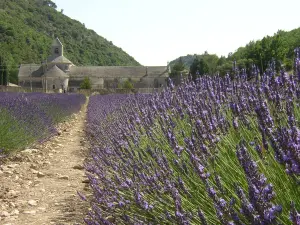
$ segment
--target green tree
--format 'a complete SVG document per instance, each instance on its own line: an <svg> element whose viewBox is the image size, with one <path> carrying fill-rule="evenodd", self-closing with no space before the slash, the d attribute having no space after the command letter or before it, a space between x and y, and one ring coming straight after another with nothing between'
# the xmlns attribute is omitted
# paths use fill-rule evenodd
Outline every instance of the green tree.
<svg viewBox="0 0 300 225"><path fill-rule="evenodd" d="M227 61L222 64L223 65L217 66L217 70L221 76L225 76L224 75L231 72L232 70L232 61Z"/></svg>
<svg viewBox="0 0 300 225"><path fill-rule="evenodd" d="M122 87L125 89L133 89L134 87L132 83L128 78L123 84Z"/></svg>
<svg viewBox="0 0 300 225"><path fill-rule="evenodd" d="M81 84L80 85L80 89L91 89L91 82L89 78L90 77L85 77Z"/></svg>
<svg viewBox="0 0 300 225"><path fill-rule="evenodd" d="M247 72L251 71L252 65L255 64L262 73L269 66L270 62L275 61L277 70L281 69L282 65L287 71L291 71L294 63L294 50L296 47L300 47L300 28L298 28L288 32L280 30L272 36L266 36L257 41L250 41L245 47L240 47L234 52L230 52L227 57L222 56L219 58L206 52L201 55L189 55L181 57L184 64L187 68L190 67L191 73L195 74L197 69L201 75L201 69L197 68L201 58L203 58L205 63L209 66L209 74L213 74L217 72L221 75L225 75L227 72L231 73L233 61L236 60L239 69L245 68ZM180 59L177 59L170 62L172 66Z"/></svg>
<svg viewBox="0 0 300 225"><path fill-rule="evenodd" d="M8 83L8 69L6 64L3 58L3 57L0 56L0 85L7 85Z"/></svg>
<svg viewBox="0 0 300 225"><path fill-rule="evenodd" d="M208 74L209 72L209 68L207 64L204 60L205 59L201 58L198 57L194 59L194 61L190 67L190 72L192 75L193 79L196 79L197 75L201 75Z"/></svg>
<svg viewBox="0 0 300 225"><path fill-rule="evenodd" d="M216 70L219 58L217 55L213 54L208 54L208 53L206 50L205 53L199 57L202 57L204 61L208 67L208 72L211 76L212 75L216 73ZM205 73L207 73L206 71Z"/></svg>
<svg viewBox="0 0 300 225"><path fill-rule="evenodd" d="M182 57L180 57L178 61L174 64L171 70L171 72L170 77L172 78L177 77L183 72L185 68L184 64L182 60Z"/></svg>

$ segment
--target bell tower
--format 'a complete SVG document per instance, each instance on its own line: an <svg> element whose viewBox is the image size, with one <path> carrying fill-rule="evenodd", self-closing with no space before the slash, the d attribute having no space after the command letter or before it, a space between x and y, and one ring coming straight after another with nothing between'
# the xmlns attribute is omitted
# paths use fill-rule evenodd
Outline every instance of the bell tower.
<svg viewBox="0 0 300 225"><path fill-rule="evenodd" d="M57 38L53 40L51 47L52 49L51 48L52 57L55 58L61 56L63 56L63 45L59 39Z"/></svg>

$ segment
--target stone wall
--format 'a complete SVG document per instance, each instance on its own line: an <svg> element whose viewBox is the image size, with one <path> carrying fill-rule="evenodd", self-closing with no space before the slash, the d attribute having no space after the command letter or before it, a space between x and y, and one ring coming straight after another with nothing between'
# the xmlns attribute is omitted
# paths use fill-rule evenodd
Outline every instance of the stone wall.
<svg viewBox="0 0 300 225"><path fill-rule="evenodd" d="M132 77L142 77L146 75L146 68L142 66L133 67L119 66L98 66L100 67L95 66L85 67L86 66L81 67L77 67L75 66L70 68L69 76L74 77L80 77L87 76L91 78L92 77L111 78Z"/></svg>
<svg viewBox="0 0 300 225"><path fill-rule="evenodd" d="M63 79L51 78L47 78L47 83L44 79L45 84L44 82L44 88L47 84L47 90L50 90L62 92L65 88L67 91L68 87L69 78Z"/></svg>
<svg viewBox="0 0 300 225"><path fill-rule="evenodd" d="M39 80L33 79L32 81L28 80L25 80L19 81L19 85L22 87L27 88L43 88L42 80L40 78Z"/></svg>

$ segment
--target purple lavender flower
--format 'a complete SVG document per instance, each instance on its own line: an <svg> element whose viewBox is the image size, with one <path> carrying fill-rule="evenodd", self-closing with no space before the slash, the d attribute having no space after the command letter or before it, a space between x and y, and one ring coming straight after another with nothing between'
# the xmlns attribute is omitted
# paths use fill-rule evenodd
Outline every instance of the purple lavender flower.
<svg viewBox="0 0 300 225"><path fill-rule="evenodd" d="M291 202L290 218L291 222L292 220L293 225L300 225L300 215L298 211L296 210L294 202Z"/></svg>
<svg viewBox="0 0 300 225"><path fill-rule="evenodd" d="M264 175L259 173L257 165L252 159L245 146L242 144L237 147L237 156L246 176L248 184L249 201L241 188L237 188L237 193L242 202L242 211L245 216L250 222L260 221L265 224L271 224L275 222L278 214L282 212L281 206L277 205L273 205L271 202L275 195L272 184L268 184L266 179Z"/></svg>

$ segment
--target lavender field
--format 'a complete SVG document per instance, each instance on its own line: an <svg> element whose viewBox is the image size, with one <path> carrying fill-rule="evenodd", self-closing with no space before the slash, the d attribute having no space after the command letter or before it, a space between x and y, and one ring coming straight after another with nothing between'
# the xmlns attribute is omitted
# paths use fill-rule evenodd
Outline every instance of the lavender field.
<svg viewBox="0 0 300 225"><path fill-rule="evenodd" d="M22 149L20 148L28 147L32 144L38 141L40 142L44 141L56 133L55 125L60 122L64 121L69 116L74 113L79 111L86 100L84 95L49 94L37 93L0 93L0 149L7 152L13 150Z"/></svg>
<svg viewBox="0 0 300 225"><path fill-rule="evenodd" d="M85 220L86 224L228 224L300 224L300 132L299 128L300 110L300 65L298 60L296 75L289 75L283 71L278 74L270 67L262 77L254 66L251 77L255 79L248 80L246 74L236 71L233 77L204 76L194 81L186 79L177 87L171 85L159 94L149 95L121 95L91 96L88 108L88 118L87 133L92 146L89 162L86 167L94 197L90 201L91 209ZM80 196L86 201L86 196Z"/></svg>

